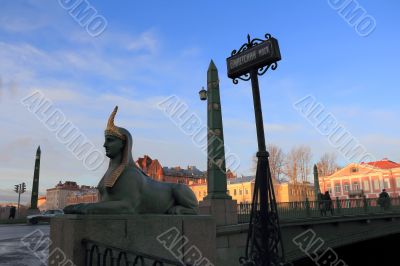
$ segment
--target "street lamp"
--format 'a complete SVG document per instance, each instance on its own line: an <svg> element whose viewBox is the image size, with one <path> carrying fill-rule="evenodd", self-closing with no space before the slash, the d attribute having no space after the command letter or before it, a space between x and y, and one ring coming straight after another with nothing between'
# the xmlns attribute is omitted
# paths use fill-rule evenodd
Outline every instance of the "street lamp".
<svg viewBox="0 0 400 266"><path fill-rule="evenodd" d="M204 88L204 87L201 88L203 89L199 91L200 100L204 101L207 100L207 92Z"/></svg>

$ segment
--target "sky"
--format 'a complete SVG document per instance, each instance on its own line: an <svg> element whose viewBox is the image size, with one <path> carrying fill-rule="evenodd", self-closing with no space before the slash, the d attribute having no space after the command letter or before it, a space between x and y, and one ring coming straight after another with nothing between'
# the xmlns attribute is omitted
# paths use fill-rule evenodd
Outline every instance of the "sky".
<svg viewBox="0 0 400 266"><path fill-rule="evenodd" d="M116 104L120 107L114 123L129 130L133 137L133 155L135 160L145 154L160 161L163 166L182 166L194 165L202 170L206 169L206 155L189 134L159 107L159 103L169 99L177 99L187 107L187 114L199 117L202 125L206 127L206 103L199 100L198 92L207 83L206 74L210 59L214 61L219 71L220 87L225 144L225 148L239 159L235 171L244 175L252 174L252 158L257 148L251 83L242 81L235 85L226 75L226 58L245 42L248 34L253 38L263 38L267 32L278 39L282 58L276 70L259 77L266 141L278 145L287 153L294 146L307 145L311 147L314 163L325 152L337 152L339 164L345 165L351 161L319 130L315 121L310 121L295 104L306 97L323 106L323 112L330 115L369 153L377 159L388 158L394 161L400 161L398 86L400 69L399 1L347 0L347 4L358 6L363 13L358 22L341 14L344 0L300 1L207 1L107 1L93 0L82 2L94 8L98 23L104 22L106 26L97 31L87 27L92 18L82 20L66 5L79 0L23 0L6 0L1 2L0 17L0 121L2 136L0 140L0 201L14 201L17 196L13 191L14 184L25 182L31 189L36 148L41 145L40 193L61 181L73 180L81 184L96 186L108 166L108 160L101 161L96 169L92 169L69 148L45 122L45 115L32 111L35 97L48 100L51 110L56 110L82 134L104 158L104 131L109 115ZM374 24L371 31L359 22L363 19ZM25 201L29 198L29 191L22 196Z"/></svg>

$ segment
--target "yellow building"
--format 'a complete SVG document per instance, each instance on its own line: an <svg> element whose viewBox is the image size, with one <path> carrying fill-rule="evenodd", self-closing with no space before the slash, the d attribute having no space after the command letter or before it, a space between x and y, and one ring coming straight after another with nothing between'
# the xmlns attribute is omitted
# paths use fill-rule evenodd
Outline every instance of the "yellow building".
<svg viewBox="0 0 400 266"><path fill-rule="evenodd" d="M310 201L315 201L314 192L314 185L307 182L299 183L301 182L294 182L296 183L288 182L284 182L286 183L274 184L276 198L277 202L288 202L305 201L307 197Z"/></svg>
<svg viewBox="0 0 400 266"><path fill-rule="evenodd" d="M274 184L275 194L277 202L286 202L301 201L305 201L307 196L310 201L314 200L314 186L311 184L306 182L304 183L278 183ZM254 177L249 176L245 177L234 178L228 179L227 184L228 193L232 198L232 199L237 201L238 204L243 203L250 203L252 202L254 187ZM207 194L207 184L203 184L199 185L194 184L189 186L195 194L198 201L202 201Z"/></svg>

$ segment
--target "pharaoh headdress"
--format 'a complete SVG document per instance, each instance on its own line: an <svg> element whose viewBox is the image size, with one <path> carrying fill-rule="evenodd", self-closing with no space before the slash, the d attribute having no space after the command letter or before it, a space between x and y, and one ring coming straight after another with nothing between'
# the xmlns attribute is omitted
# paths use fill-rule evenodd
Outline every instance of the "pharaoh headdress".
<svg viewBox="0 0 400 266"><path fill-rule="evenodd" d="M115 116L118 110L118 106L115 106L115 107L109 118L107 125L107 127L105 131L105 135L111 135L119 138L122 140L126 140L126 137L119 131L118 127L115 126L114 122Z"/></svg>
<svg viewBox="0 0 400 266"><path fill-rule="evenodd" d="M126 129L115 126L114 121L115 116L118 110L118 106L116 106L110 116L108 121L106 130L105 131L105 136L110 135L118 138L125 141L123 152L122 160L119 166L113 171L109 174L103 177L105 187L113 187L115 183L124 170L127 165L133 164L133 160L131 151L132 147L132 138L130 134ZM110 164L111 166L111 159Z"/></svg>

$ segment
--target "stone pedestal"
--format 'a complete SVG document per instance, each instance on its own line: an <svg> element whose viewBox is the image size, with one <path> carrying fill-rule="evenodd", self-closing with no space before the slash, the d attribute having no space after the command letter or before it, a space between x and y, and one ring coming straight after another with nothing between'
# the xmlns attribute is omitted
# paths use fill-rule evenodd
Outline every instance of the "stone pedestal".
<svg viewBox="0 0 400 266"><path fill-rule="evenodd" d="M64 263L73 263L78 266L85 265L85 258L86 246L81 243L83 239L99 242L103 245L115 247L122 250L133 251L166 259L201 265L214 265L216 258L216 230L215 219L211 216L205 215L190 216L186 215L69 215L65 215L51 219L50 237L52 242L49 252L49 265L60 265Z"/></svg>
<svg viewBox="0 0 400 266"><path fill-rule="evenodd" d="M237 203L235 200L229 199L205 199L199 203L199 208L200 214L205 215L210 215L214 216L217 226L234 225L238 224Z"/></svg>

